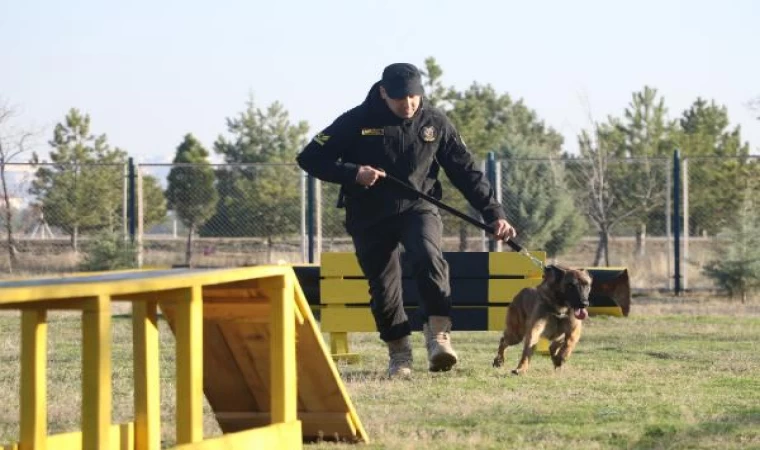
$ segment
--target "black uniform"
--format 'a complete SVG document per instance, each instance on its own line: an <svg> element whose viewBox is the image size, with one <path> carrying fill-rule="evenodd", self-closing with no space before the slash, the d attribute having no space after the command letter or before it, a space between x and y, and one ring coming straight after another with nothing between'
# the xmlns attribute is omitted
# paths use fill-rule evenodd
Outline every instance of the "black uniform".
<svg viewBox="0 0 760 450"><path fill-rule="evenodd" d="M474 208L478 209L487 223L506 217L483 173L475 167L472 157L458 133L443 113L422 103L412 119L400 119L388 107L379 92L379 83L375 83L363 103L343 114L311 141L297 157L298 164L308 173L324 181L342 184L339 206L346 209L346 228L353 239L358 261L370 284L371 306L380 336L385 341L396 340L411 333L411 329L402 303L399 243L403 246L415 274L423 303L422 308L427 316L449 316L451 307L448 268L441 251L442 222L436 207L406 190L382 179L367 189L355 182L359 166L366 165L381 169L432 197L441 198L441 187L437 177L441 167Z"/></svg>

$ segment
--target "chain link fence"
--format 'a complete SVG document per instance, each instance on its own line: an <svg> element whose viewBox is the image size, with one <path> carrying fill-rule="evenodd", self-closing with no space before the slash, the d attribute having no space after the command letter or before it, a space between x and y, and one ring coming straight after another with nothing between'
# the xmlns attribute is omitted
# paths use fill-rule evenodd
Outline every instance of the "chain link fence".
<svg viewBox="0 0 760 450"><path fill-rule="evenodd" d="M755 199L760 189L760 155L741 157L689 157L683 159L682 170L683 219L681 224L683 232L681 252L683 256L683 288L693 290L710 289L714 287L712 280L704 275L705 268L718 261L734 259L741 264L741 260L757 260L760 250L755 249L755 245L748 245L760 233L760 205Z"/></svg>
<svg viewBox="0 0 760 450"><path fill-rule="evenodd" d="M100 241L102 233L106 233L124 236L126 212L125 164L77 165L7 163L0 167L0 227L2 238L3 256L0 260L0 273L11 275L72 272L79 270L86 261L87 254L92 245Z"/></svg>
<svg viewBox="0 0 760 450"><path fill-rule="evenodd" d="M93 246L113 236L124 241L134 232L138 263L144 267L196 266L203 267L227 267L262 264L307 262L311 216L316 263L320 252L353 251L352 243L344 228L344 210L336 208L339 186L328 183L313 183L315 204L309 202L309 178L294 164L177 165L165 164L143 164L135 167L136 208L130 209L130 165L96 165L63 167L50 164L4 164L0 194L0 227L4 251L0 261L0 272L6 276L80 271ZM634 289L671 289L675 276L673 229L681 230L682 286L688 289L712 289L715 285L704 274L704 267L722 256L720 252L732 243L730 229L747 210L745 200L760 189L760 158L684 158L679 166L680 180L674 180L673 162L668 159L607 159L603 161L575 159L514 159L481 164L495 181L495 189L511 221L519 231L518 241L531 250L546 250L551 260L574 266L627 266ZM488 251L492 243L483 232L444 211L444 251ZM473 216L479 217L443 175L443 201ZM682 186L679 223L673 223L673 185ZM170 184L180 187L171 194Z"/></svg>

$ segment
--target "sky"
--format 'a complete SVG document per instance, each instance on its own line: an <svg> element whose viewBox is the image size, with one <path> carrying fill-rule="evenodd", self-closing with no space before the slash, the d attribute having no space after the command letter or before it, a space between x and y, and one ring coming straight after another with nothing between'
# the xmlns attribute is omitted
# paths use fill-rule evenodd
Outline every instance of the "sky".
<svg viewBox="0 0 760 450"><path fill-rule="evenodd" d="M663 96L671 118L676 118L700 96L727 107L732 125L741 125L743 139L750 143L753 153L760 153L760 112L749 109L748 102L760 95L760 59L756 50L760 40L760 2L751 0L691 1L660 0L620 1L403 0L375 1L211 0L109 2L100 0L37 1L0 0L0 99L17 110L15 125L37 131L35 152L47 154L53 128L73 106L90 115L92 132L107 135L110 144L126 150L138 163L169 163L185 134L192 133L210 150L218 135L226 133L226 119L243 112L250 97L262 109L279 100L295 122L306 120L313 135L339 115L362 101L387 64L406 61L421 66L427 57L434 57L443 69L443 83L464 90L474 82L492 85L496 91L524 101L550 127L564 135L566 151L577 151L577 134L593 122L622 114L634 92L651 85Z"/></svg>

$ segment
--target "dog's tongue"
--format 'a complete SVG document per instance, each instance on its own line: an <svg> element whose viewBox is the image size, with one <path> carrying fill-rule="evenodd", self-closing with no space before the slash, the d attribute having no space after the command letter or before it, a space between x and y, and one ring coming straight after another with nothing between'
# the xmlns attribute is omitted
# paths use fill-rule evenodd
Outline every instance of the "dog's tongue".
<svg viewBox="0 0 760 450"><path fill-rule="evenodd" d="M580 308L582 309L575 309L574 312L575 317L580 320L584 320L587 316L588 314L586 309L584 308Z"/></svg>

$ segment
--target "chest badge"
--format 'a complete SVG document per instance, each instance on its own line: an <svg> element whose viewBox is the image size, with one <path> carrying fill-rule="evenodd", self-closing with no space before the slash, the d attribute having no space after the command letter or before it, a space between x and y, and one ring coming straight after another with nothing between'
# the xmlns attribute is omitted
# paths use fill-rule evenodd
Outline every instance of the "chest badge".
<svg viewBox="0 0 760 450"><path fill-rule="evenodd" d="M431 142L435 141L437 136L435 127L431 126L426 126L428 127L423 127L421 131L423 141L427 142Z"/></svg>

